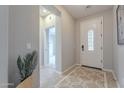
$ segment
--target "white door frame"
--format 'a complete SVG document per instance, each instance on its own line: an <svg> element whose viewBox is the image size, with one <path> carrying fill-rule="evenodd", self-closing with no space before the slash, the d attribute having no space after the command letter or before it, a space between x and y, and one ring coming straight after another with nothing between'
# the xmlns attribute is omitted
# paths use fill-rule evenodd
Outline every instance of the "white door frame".
<svg viewBox="0 0 124 93"><path fill-rule="evenodd" d="M101 38L102 38L101 42L101 46L102 50L101 48L101 54L102 66L99 68L103 69L104 68L104 64L103 53L103 34L104 36L103 32L104 28L103 30L103 16L98 17L85 20L83 21L87 21L95 19L99 19L100 17L101 23L101 34L102 34ZM80 51L80 65L83 65L81 61L82 61L81 58L82 54L81 53L81 48ZM81 34L80 35L80 49L81 47ZM80 33L81 33L81 29L80 28ZM80 24L82 22L81 20Z"/></svg>

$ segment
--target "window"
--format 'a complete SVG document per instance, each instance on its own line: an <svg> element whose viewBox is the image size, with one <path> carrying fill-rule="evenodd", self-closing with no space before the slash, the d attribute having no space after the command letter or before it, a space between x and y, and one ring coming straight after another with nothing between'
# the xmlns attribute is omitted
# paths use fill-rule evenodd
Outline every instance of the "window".
<svg viewBox="0 0 124 93"><path fill-rule="evenodd" d="M89 30L88 33L88 49L89 51L93 51L94 49L94 31L93 30Z"/></svg>

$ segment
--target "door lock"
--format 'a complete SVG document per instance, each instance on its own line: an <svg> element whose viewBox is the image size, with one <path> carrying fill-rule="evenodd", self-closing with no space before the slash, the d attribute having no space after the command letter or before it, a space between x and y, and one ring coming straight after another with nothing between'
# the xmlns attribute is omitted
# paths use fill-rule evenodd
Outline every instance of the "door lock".
<svg viewBox="0 0 124 93"><path fill-rule="evenodd" d="M82 51L84 51L84 45L82 45Z"/></svg>

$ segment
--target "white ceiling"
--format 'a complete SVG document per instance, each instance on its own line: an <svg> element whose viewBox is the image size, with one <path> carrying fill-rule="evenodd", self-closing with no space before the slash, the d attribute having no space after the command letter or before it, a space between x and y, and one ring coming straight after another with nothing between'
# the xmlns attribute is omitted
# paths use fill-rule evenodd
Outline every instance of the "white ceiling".
<svg viewBox="0 0 124 93"><path fill-rule="evenodd" d="M89 8L85 8L88 6L86 5L64 5L64 8L75 18L79 18L91 15L95 13L104 11L108 9L112 9L114 7L111 5L88 5Z"/></svg>

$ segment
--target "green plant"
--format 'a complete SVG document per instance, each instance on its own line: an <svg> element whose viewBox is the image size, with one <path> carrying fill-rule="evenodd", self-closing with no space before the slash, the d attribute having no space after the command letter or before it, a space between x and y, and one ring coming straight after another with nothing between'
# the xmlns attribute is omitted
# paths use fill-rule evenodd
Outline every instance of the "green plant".
<svg viewBox="0 0 124 93"><path fill-rule="evenodd" d="M25 80L25 79L31 75L36 66L37 62L37 55L36 51L31 52L33 53L29 53L24 56L26 57L21 58L21 56L18 57L17 62L18 68L20 72L21 77L21 81Z"/></svg>

